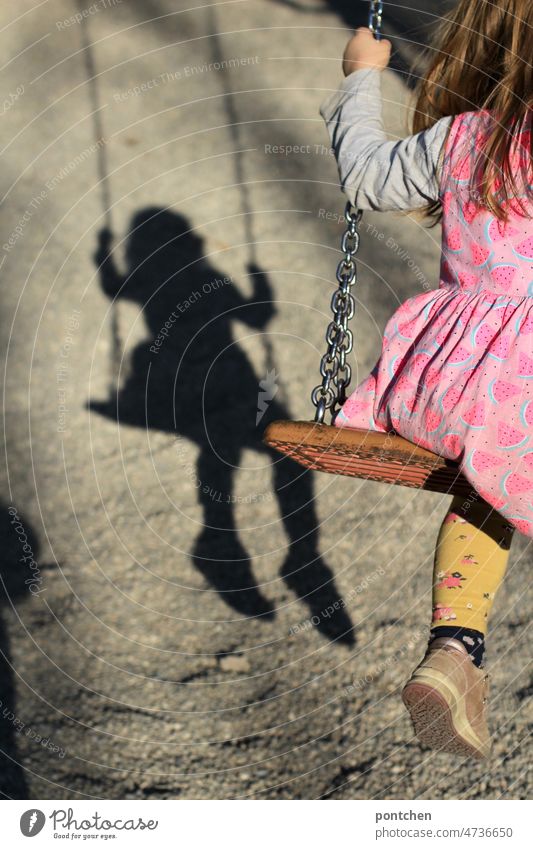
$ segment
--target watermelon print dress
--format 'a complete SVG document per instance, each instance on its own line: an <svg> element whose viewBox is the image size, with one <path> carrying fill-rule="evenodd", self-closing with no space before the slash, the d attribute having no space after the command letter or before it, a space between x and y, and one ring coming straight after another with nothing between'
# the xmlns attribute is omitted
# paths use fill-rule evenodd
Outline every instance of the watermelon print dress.
<svg viewBox="0 0 533 849"><path fill-rule="evenodd" d="M508 205L509 219L505 224L474 202L470 188L475 155L492 118L488 113L470 112L451 118L443 148L437 193L443 208L442 251L439 287L410 298L395 312L386 325L380 358L370 374L351 394L336 417L335 426L395 432L414 443L457 462L474 489L523 534L533 538L533 206L526 205L529 217L520 216L515 200ZM514 147L513 160L517 174L523 162L530 164L530 131L524 131Z"/></svg>

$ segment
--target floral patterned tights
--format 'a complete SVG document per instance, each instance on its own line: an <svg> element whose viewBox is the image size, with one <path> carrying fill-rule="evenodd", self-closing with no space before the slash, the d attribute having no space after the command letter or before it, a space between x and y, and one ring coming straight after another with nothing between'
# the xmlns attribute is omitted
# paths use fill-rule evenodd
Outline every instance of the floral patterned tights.
<svg viewBox="0 0 533 849"><path fill-rule="evenodd" d="M445 636L462 640L477 667L482 665L487 622L497 590L503 579L507 566L514 528L503 517L479 496L475 494L470 498L455 496L441 527L436 548L433 580L433 612L430 639Z"/></svg>

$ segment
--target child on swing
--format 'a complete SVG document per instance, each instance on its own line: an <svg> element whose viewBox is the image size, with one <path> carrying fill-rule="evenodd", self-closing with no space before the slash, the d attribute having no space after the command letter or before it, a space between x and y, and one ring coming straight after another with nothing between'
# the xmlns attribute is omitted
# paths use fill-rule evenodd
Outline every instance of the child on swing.
<svg viewBox="0 0 533 849"><path fill-rule="evenodd" d="M381 355L372 372L350 395L335 420L336 426L394 432L456 462L473 486L469 498L454 497L439 533L434 561L432 622L427 653L401 693L421 743L459 756L488 757L491 745L485 712L488 677L482 664L489 612L506 570L514 529L533 538L533 265L532 84L531 47L533 7L531 0L461 0L442 24L430 66L419 87L412 136L399 141L387 141L381 121L380 73L389 62L391 45L387 40L376 41L368 28L358 29L347 45L343 57L344 82L320 106L337 159L342 188L355 208L378 210L424 209L429 215L441 214L443 235L439 287L408 299L386 325Z"/></svg>

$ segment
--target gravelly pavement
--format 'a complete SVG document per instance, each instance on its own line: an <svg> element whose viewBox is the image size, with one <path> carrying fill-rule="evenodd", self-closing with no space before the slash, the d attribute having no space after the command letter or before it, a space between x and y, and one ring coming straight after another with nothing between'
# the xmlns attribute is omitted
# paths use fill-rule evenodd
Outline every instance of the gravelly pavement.
<svg viewBox="0 0 533 849"><path fill-rule="evenodd" d="M362 6L235 1L208 8L143 0L96 3L78 23L81 4L25 1L0 11L5 100L2 125L2 339L5 358L3 533L0 708L1 792L14 798L524 798L528 793L531 681L522 647L526 642L530 551L525 537L515 539L508 578L495 606L490 647L495 754L487 764L456 763L418 748L401 704L398 689L423 652L434 541L448 498L370 483L303 474L260 448L261 429L274 416L306 418L329 306L343 204L317 105L340 80L339 56ZM367 373L374 361L385 321L398 302L437 281L438 233L400 216L367 214L363 226L354 383ZM396 7L387 22L397 36L395 69L384 74L385 113L389 132L403 135L408 88L403 74L430 17ZM278 392L256 427L259 382L274 368ZM341 615L329 616L327 607L340 597L346 603ZM288 155L272 149L276 144L304 146ZM413 9L436 10L441 4L419 2ZM168 336L160 333L174 311Z"/></svg>

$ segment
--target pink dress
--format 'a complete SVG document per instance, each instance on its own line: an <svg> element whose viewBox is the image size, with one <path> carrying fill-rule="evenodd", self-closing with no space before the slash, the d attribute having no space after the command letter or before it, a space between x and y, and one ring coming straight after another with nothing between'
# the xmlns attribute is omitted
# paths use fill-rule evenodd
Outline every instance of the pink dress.
<svg viewBox="0 0 533 849"><path fill-rule="evenodd" d="M455 117L445 146L440 188L443 211L443 241L439 288L419 294L405 302L393 315L385 329L381 356L369 376L353 391L336 418L335 426L397 432L412 442L457 462L474 489L524 534L533 538L533 226L533 206L526 205L530 218L520 216L512 202L509 206L509 220L507 225L473 202L468 191L474 159L485 126L486 113L470 112ZM530 132L524 131L514 149L513 160L518 171L521 161L529 162Z"/></svg>

